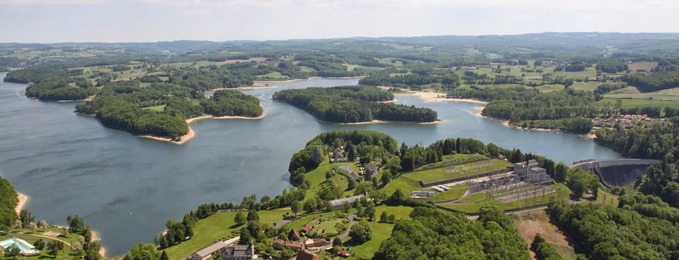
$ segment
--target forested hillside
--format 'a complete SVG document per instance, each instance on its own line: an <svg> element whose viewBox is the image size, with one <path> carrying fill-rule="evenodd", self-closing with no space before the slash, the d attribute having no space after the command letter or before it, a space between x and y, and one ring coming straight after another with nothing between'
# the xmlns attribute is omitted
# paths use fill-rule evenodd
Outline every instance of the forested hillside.
<svg viewBox="0 0 679 260"><path fill-rule="evenodd" d="M8 181L1 177L0 178L0 231L10 227L14 224L14 220L18 217L15 211L15 208L18 202L17 194L13 187Z"/></svg>
<svg viewBox="0 0 679 260"><path fill-rule="evenodd" d="M519 235L511 220L501 211L491 206L483 207L477 221L470 221L464 215L447 213L430 208L415 208L410 215L412 220L405 220L397 222L389 239L383 242L375 255L374 259L530 259L526 245Z"/></svg>

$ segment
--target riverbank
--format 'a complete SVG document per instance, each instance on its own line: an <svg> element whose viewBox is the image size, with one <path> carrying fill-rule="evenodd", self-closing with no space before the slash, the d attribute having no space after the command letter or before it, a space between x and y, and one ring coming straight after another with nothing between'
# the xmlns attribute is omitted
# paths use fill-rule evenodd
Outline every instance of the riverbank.
<svg viewBox="0 0 679 260"><path fill-rule="evenodd" d="M29 198L27 195L17 192L18 203L17 204L15 208L17 215L19 215L21 210L22 210L26 203L28 202Z"/></svg>
<svg viewBox="0 0 679 260"><path fill-rule="evenodd" d="M231 119L250 120L257 120L265 118L265 114L263 111L262 115L256 117L234 116L223 116L217 117L210 115L202 115L197 117L191 118L185 120L188 125L189 123L189 129L188 133L180 137L180 141L175 141L170 138L165 137L161 137L149 135L141 135L138 137L159 141L168 142L174 144L180 145L185 143L191 139L196 135L192 128L191 129L190 124L196 121L207 119L227 120Z"/></svg>

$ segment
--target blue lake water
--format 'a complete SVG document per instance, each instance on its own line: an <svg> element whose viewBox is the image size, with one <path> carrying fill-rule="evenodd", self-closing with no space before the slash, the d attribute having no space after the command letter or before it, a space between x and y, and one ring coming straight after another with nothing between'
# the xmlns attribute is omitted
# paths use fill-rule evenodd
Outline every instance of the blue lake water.
<svg viewBox="0 0 679 260"><path fill-rule="evenodd" d="M203 120L191 124L197 135L182 146L135 137L124 132L105 128L95 119L74 114L74 103L42 102L24 97L25 84L0 83L0 176L9 180L17 190L31 197L27 207L40 220L44 219L51 223L64 224L68 214L82 216L88 225L101 234L109 255L123 255L135 242L152 241L154 236L163 230L165 221L170 218L178 219L201 204L209 202L228 202L239 203L243 197L251 194L275 196L290 185L286 181L288 163L292 154L302 148L308 140L320 133L333 130L366 129L384 132L409 145L421 144L426 145L440 139L456 137L470 137L507 148L518 148L522 151L538 154L569 164L577 160L593 158L599 159L620 158L616 152L575 135L550 132L526 131L506 128L499 122L474 116L480 105L460 102L425 102L414 96L397 96L397 103L428 107L437 111L442 123L429 125L393 123L362 125L321 124L311 115L287 104L271 101L272 94L285 88L325 87L357 84L358 78L320 78L290 82L272 82L267 84L277 87L242 91L260 98L266 114L263 120Z"/></svg>

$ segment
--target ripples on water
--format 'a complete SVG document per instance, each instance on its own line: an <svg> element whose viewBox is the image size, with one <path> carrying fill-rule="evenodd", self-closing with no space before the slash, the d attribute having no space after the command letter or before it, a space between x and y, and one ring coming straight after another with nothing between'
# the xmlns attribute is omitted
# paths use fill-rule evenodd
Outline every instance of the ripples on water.
<svg viewBox="0 0 679 260"><path fill-rule="evenodd" d="M79 214L94 229L100 232L109 255L121 255L129 249L135 241L150 241L162 230L168 217L178 219L201 204L209 202L228 202L239 203L243 197L251 194L275 196L289 186L287 182L287 166L292 154L303 147L308 140L322 132L333 130L366 129L384 132L409 145L421 144L426 145L440 139L455 137L470 137L497 144L507 148L517 147L523 151L544 155L566 163L587 158L618 158L614 152L574 135L507 129L498 122L474 117L478 104L446 102L423 102L415 97L397 96L397 103L430 107L436 110L444 123L432 125L399 124L349 125L319 124L312 116L294 107L269 100L272 94L280 89L355 85L358 79L316 79L291 82L268 83L279 87L243 91L261 99L267 117L261 120L201 120L190 125L196 133L195 138L181 146L135 137L123 132L102 127L97 120L73 114L74 104L42 102L26 98L23 94L24 84L0 83L0 175L10 181L17 190L32 196L27 208L39 218L52 223L64 224L67 215Z"/></svg>

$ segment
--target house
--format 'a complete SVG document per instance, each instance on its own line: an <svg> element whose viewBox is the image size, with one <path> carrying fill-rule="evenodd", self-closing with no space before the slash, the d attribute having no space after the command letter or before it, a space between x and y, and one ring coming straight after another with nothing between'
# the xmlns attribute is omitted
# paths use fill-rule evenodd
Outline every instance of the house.
<svg viewBox="0 0 679 260"><path fill-rule="evenodd" d="M298 241L300 240L300 236L299 232L295 229L293 227L288 234L288 240L293 241Z"/></svg>
<svg viewBox="0 0 679 260"><path fill-rule="evenodd" d="M220 258L223 260L243 260L256 259L254 245L250 244L251 245L239 245L231 246L224 248L220 252Z"/></svg>
<svg viewBox="0 0 679 260"><path fill-rule="evenodd" d="M304 242L305 246L308 248L316 247L320 247L325 246L330 244L330 242L324 239L319 238L315 238L313 239L309 239Z"/></svg>
<svg viewBox="0 0 679 260"><path fill-rule="evenodd" d="M344 148L345 147L341 146L334 150L334 151L331 156L330 161L333 162L344 162L349 160L344 156Z"/></svg>
<svg viewBox="0 0 679 260"><path fill-rule="evenodd" d="M275 239L273 242L273 247L277 249L282 249L287 248L296 251L301 251L304 247L304 245L300 242L290 242L279 239Z"/></svg>
<svg viewBox="0 0 679 260"><path fill-rule="evenodd" d="M348 251L344 249L337 251L337 255L345 258L350 257L352 256L351 252Z"/></svg>
<svg viewBox="0 0 679 260"><path fill-rule="evenodd" d="M310 224L306 224L301 230L300 232L302 233L306 233L305 234L311 230L312 226Z"/></svg>
<svg viewBox="0 0 679 260"><path fill-rule="evenodd" d="M193 253L189 258L189 259L194 260L202 260L211 258L213 254L227 247L228 245L225 241L220 241L218 242L203 248Z"/></svg>
<svg viewBox="0 0 679 260"><path fill-rule="evenodd" d="M366 171L366 176L367 174L368 178L372 178L374 176L378 174L379 168L380 167L378 164L374 163L370 162L372 163L368 163L364 166Z"/></svg>
<svg viewBox="0 0 679 260"><path fill-rule="evenodd" d="M319 258L313 254L305 251L300 251L297 255L295 259L298 260L318 260Z"/></svg>

